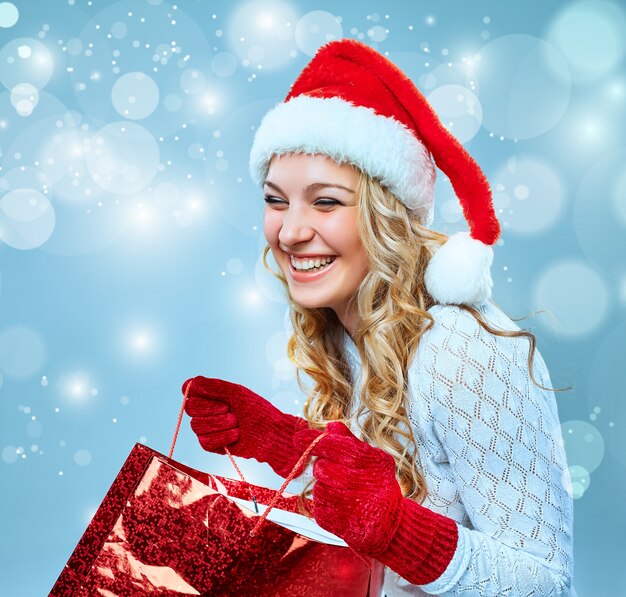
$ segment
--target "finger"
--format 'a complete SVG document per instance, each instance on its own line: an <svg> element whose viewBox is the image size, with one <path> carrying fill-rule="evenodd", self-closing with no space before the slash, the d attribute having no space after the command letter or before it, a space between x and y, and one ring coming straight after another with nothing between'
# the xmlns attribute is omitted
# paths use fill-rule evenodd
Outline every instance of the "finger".
<svg viewBox="0 0 626 597"><path fill-rule="evenodd" d="M195 378L190 378L183 382L181 390L182 390L183 395L186 393L187 389L188 386L193 382Z"/></svg>
<svg viewBox="0 0 626 597"><path fill-rule="evenodd" d="M239 440L240 436L240 429L238 428L228 430L210 433L202 436L198 436L199 443L206 451L215 451L224 447L232 444Z"/></svg>
<svg viewBox="0 0 626 597"><path fill-rule="evenodd" d="M360 474L360 471L332 462L325 458L317 458L313 466L313 475L316 481L330 488L337 490L347 490L352 489L353 484L357 481Z"/></svg>
<svg viewBox="0 0 626 597"><path fill-rule="evenodd" d="M243 386L217 378L210 378L199 376L194 378L191 390L194 395L198 395L210 398L217 398L228 399L232 396L241 393Z"/></svg>
<svg viewBox="0 0 626 597"><path fill-rule="evenodd" d="M326 429L330 434L336 435L340 435L357 439L355 435L351 431L342 421L332 421L327 424Z"/></svg>
<svg viewBox="0 0 626 597"><path fill-rule="evenodd" d="M229 412L229 407L228 403L222 400L207 398L195 395L188 398L185 407L185 412L190 416L198 416L218 414Z"/></svg>
<svg viewBox="0 0 626 597"><path fill-rule="evenodd" d="M236 416L231 413L225 413L207 417L193 417L190 422L192 430L199 436L217 432L230 430L238 427L238 422Z"/></svg>
<svg viewBox="0 0 626 597"><path fill-rule="evenodd" d="M312 450L312 456L328 458L336 462L352 462L361 452L361 440L351 437L333 434L328 434L321 439Z"/></svg>
<svg viewBox="0 0 626 597"><path fill-rule="evenodd" d="M322 432L319 430L311 428L307 428L309 429L304 429L296 433L293 439L293 443L295 448L301 453L308 449L311 444Z"/></svg>
<svg viewBox="0 0 626 597"><path fill-rule="evenodd" d="M329 512L333 511L337 514L347 516L347 513L352 512L359 507L359 503L355 503L354 495L350 492L345 490L338 490L325 485L316 483L313 490L314 511L316 514L322 509Z"/></svg>

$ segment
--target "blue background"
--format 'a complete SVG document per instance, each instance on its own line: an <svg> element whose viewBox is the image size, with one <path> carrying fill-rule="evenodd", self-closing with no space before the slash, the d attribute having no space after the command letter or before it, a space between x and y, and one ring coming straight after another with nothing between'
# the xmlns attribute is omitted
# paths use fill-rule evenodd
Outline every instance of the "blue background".
<svg viewBox="0 0 626 597"><path fill-rule="evenodd" d="M268 1L226 2L135 0L114 3L92 2L0 2L0 569L0 594L12 597L47 594L135 442L168 452L181 402L180 384L193 375L217 376L245 384L286 410L298 414L303 401L285 354L285 300L280 287L261 267L263 197L248 176L247 159L255 127L268 109L284 98L290 85L321 43L341 36L360 39L388 55L425 93L443 120L477 160L491 182L503 233L494 253L495 302L535 334L556 387L574 386L556 395L575 499L575 586L578 595L602 596L626 593L621 567L625 526L626 408L626 145L625 9L618 2L346 2ZM185 418L174 457L195 467L235 476L228 460L202 452ZM446 233L467 229L447 179L439 172L434 227ZM247 460L241 464L249 480L278 487L280 479L264 466Z"/></svg>

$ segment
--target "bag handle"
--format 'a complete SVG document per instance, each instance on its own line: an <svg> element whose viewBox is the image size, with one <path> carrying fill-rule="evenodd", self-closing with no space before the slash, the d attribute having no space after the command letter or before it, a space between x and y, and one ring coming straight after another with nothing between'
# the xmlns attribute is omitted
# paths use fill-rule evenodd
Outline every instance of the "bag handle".
<svg viewBox="0 0 626 597"><path fill-rule="evenodd" d="M287 477L279 490L277 490L274 496L259 519L250 533L251 536L254 536L272 509L273 509L288 485L297 475L296 474L300 467L308 461L311 451L315 446L328 432L324 432L314 440L300 458ZM193 380L187 385L176 425L173 439L168 456L171 460L182 422L184 411ZM242 481L247 482L242 472L227 447L224 447L225 452L228 456L232 464ZM252 499L258 514L258 508L255 496L251 495Z"/></svg>
<svg viewBox="0 0 626 597"><path fill-rule="evenodd" d="M287 477L282 485L277 491L263 513L258 519L249 534L252 537L254 537L272 509L273 509L288 485L296 476L297 471L309 460L312 451L319 441L329 433L325 431L316 437L302 455ZM193 380L187 386L176 425L174 435L169 454L169 458L172 458L173 453L182 421L184 410ZM234 458L226 446L224 448L225 452L228 456L235 469L243 482L247 482L244 477ZM371 564L359 553L350 546L352 552L356 554L366 565L370 571L372 568ZM256 498L252 495L252 500L257 508Z"/></svg>

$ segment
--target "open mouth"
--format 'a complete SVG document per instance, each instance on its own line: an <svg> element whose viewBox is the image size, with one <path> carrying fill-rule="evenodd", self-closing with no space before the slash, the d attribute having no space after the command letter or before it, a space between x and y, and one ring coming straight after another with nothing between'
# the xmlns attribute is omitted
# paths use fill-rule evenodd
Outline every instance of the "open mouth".
<svg viewBox="0 0 626 597"><path fill-rule="evenodd" d="M322 260L310 260L308 265L306 268L296 267L292 259L291 264L294 270L300 273L315 273L327 268L335 261L336 257L329 257ZM320 265L316 265L317 262Z"/></svg>
<svg viewBox="0 0 626 597"><path fill-rule="evenodd" d="M289 258L289 266L292 277L297 281L301 281L305 279L313 279L325 274L325 272L331 269L336 260L336 256L331 257L320 260L319 265L316 265L316 260L312 260L313 264L309 263L308 269L297 269L294 265L293 261ZM323 263L320 261L326 261Z"/></svg>

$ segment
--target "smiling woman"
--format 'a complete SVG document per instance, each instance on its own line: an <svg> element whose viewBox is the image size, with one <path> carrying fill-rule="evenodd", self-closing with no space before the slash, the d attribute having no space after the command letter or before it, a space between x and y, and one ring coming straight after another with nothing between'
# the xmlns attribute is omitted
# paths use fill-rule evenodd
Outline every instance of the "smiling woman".
<svg viewBox="0 0 626 597"><path fill-rule="evenodd" d="M264 233L268 243L263 260L271 250L289 297L292 332L287 348L290 360L315 383L307 392L303 417L290 416L238 384L198 377L184 383L193 427L204 449L252 458L268 463L279 475L288 476L313 440L315 460L305 492L313 497L312 515L321 527L343 539L352 549L385 565L384 595L472 594L480 597L567 595L573 574L573 501L567 490L571 483L549 374L531 333L522 330L491 301L493 246L500 234L488 184L480 168L442 124L419 91L391 62L361 42L342 40L324 45L292 86L286 100L267 113L256 133L250 157L251 175L265 191ZM471 230L448 237L432 229L435 163L449 176Z"/></svg>
<svg viewBox="0 0 626 597"><path fill-rule="evenodd" d="M308 309L331 308L348 331L353 332L359 315L352 300L368 269L367 255L359 237L357 222L356 190L360 179L359 169L347 164L339 165L325 155L309 155L303 153L272 157L265 188L279 193L280 197L266 195L263 229L274 258L287 281L291 300Z"/></svg>

